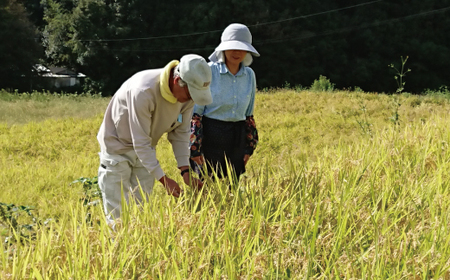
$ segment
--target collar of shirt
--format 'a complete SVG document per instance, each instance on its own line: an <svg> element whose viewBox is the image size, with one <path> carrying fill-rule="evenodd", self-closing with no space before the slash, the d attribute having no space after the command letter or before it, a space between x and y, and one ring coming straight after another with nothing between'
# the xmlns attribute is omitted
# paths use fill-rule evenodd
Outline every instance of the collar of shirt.
<svg viewBox="0 0 450 280"><path fill-rule="evenodd" d="M243 66L241 62L239 72L234 75L230 72L229 71L225 63L221 62L219 66L219 72L220 74L224 74L229 73L230 75L237 76L241 76L246 74Z"/></svg>
<svg viewBox="0 0 450 280"><path fill-rule="evenodd" d="M160 92L164 99L171 103L175 103L178 101L177 100L173 95L170 89L169 84L169 80L172 67L173 68L179 64L179 60L173 60L166 65L160 75Z"/></svg>
<svg viewBox="0 0 450 280"><path fill-rule="evenodd" d="M204 106L195 105L194 112L202 116L218 120L233 122L242 121L246 119L246 116L253 115L254 100L256 85L255 77L251 68L242 66L236 75L230 74L224 63L214 63L210 62L209 64L212 72L212 82L210 87L213 100L211 104Z"/></svg>

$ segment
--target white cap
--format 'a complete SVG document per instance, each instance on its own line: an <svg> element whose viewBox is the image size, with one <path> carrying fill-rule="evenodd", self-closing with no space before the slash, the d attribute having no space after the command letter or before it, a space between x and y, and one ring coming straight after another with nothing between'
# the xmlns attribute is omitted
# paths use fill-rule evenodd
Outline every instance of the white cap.
<svg viewBox="0 0 450 280"><path fill-rule="evenodd" d="M207 105L212 103L212 99L210 89L210 85L212 77L211 69L204 58L198 55L193 54L189 54L182 57L180 61L179 66L180 77L183 81L187 83L190 95L195 103L199 105Z"/></svg>
<svg viewBox="0 0 450 280"><path fill-rule="evenodd" d="M247 66L251 64L252 60L251 55L258 57L261 55L257 51L252 45L252 36L247 26L237 23L233 23L228 26L223 32L221 38L221 43L209 57L211 61L215 62L219 60L221 52L227 50L243 50L248 52L247 57L246 58L248 62L244 61L244 64Z"/></svg>

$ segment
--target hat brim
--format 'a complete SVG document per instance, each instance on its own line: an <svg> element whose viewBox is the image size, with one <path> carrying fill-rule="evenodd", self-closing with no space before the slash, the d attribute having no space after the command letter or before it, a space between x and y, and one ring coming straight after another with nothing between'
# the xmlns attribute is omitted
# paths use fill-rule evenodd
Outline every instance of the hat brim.
<svg viewBox="0 0 450 280"><path fill-rule="evenodd" d="M242 50L250 52L253 56L259 57L260 55L252 45L244 42L238 41L224 41L226 42L222 42L215 50L217 51L236 50Z"/></svg>
<svg viewBox="0 0 450 280"><path fill-rule="evenodd" d="M195 87L188 84L187 84L189 91L191 97L195 104L197 104L201 106L208 105L212 103L211 91L210 90L208 86L208 89L198 89Z"/></svg>

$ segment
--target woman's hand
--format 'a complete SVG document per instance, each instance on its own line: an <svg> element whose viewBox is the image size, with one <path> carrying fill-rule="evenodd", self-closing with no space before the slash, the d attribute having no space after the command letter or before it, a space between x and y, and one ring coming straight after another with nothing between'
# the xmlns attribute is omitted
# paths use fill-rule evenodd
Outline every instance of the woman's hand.
<svg viewBox="0 0 450 280"><path fill-rule="evenodd" d="M195 162L200 165L202 165L205 161L203 156L199 156L195 157L191 157L191 159Z"/></svg>
<svg viewBox="0 0 450 280"><path fill-rule="evenodd" d="M250 157L250 155L246 154L245 153L244 160L244 165L246 166L248 161Z"/></svg>

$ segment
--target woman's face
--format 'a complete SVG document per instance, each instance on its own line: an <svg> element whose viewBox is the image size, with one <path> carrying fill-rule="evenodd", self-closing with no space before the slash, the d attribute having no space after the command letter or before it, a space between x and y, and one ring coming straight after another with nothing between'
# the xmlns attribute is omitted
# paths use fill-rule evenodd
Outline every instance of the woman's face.
<svg viewBox="0 0 450 280"><path fill-rule="evenodd" d="M227 51L224 51L227 65L229 63L232 65L239 65L244 59L247 53L247 51L241 50L225 50Z"/></svg>

